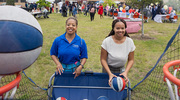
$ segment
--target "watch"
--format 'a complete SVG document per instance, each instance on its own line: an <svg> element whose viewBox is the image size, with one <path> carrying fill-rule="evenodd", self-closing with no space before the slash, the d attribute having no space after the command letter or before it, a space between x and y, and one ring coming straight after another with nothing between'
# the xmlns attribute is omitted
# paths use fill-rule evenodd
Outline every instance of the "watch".
<svg viewBox="0 0 180 100"><path fill-rule="evenodd" d="M83 69L84 67L84 65L80 64L82 67Z"/></svg>

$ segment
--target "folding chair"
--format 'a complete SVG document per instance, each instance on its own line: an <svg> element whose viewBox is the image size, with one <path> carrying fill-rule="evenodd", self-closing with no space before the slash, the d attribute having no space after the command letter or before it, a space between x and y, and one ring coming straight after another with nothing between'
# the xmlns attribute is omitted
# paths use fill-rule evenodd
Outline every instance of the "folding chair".
<svg viewBox="0 0 180 100"><path fill-rule="evenodd" d="M110 12L110 16L113 16L113 12Z"/></svg>
<svg viewBox="0 0 180 100"><path fill-rule="evenodd" d="M175 14L174 19L172 19L172 22L177 22L178 18L177 14L176 16Z"/></svg>
<svg viewBox="0 0 180 100"><path fill-rule="evenodd" d="M139 18L139 15L135 14L134 13L133 18Z"/></svg>
<svg viewBox="0 0 180 100"><path fill-rule="evenodd" d="M65 71L62 75L58 75L54 74L52 75L49 81L49 87L48 92L49 100L55 100L59 97L64 97L68 100L97 100L97 98L101 96L105 96L111 100L124 100L128 97L129 100L131 99L131 92L127 86L126 86L124 90L120 92L115 92L110 86L109 88L108 81L109 77L107 73L100 73L86 72L82 72L81 75L74 79L74 74L66 72ZM129 88L130 86L130 81L128 84ZM55 80L54 81L54 82L51 81ZM117 73L116 75L118 75Z"/></svg>
<svg viewBox="0 0 180 100"><path fill-rule="evenodd" d="M176 15L175 14L174 19L178 19L178 16Z"/></svg>
<svg viewBox="0 0 180 100"><path fill-rule="evenodd" d="M118 16L118 12L114 12L114 16L117 17Z"/></svg>
<svg viewBox="0 0 180 100"><path fill-rule="evenodd" d="M164 22L167 22L169 20L170 16L168 15L167 14L164 20Z"/></svg>
<svg viewBox="0 0 180 100"><path fill-rule="evenodd" d="M148 22L148 17L144 16L144 22Z"/></svg>
<svg viewBox="0 0 180 100"><path fill-rule="evenodd" d="M148 19L145 15L144 18L146 21Z"/></svg>

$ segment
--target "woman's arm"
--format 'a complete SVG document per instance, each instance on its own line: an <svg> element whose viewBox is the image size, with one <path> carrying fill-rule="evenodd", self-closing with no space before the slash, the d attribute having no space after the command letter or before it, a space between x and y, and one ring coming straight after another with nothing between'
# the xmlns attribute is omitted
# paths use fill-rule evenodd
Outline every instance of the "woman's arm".
<svg viewBox="0 0 180 100"><path fill-rule="evenodd" d="M61 76L61 72L62 74L64 70L61 64L58 59L55 55L52 55L51 57L57 66L56 69L57 70L56 73L60 72L59 73Z"/></svg>
<svg viewBox="0 0 180 100"><path fill-rule="evenodd" d="M75 72L72 73L76 75L75 76L74 78L78 77L81 73L81 71L84 65L85 64L88 57L87 48L85 41L82 39L81 40L82 44L81 45L81 53L80 54L82 59L81 60L80 59L81 63L76 69Z"/></svg>
<svg viewBox="0 0 180 100"><path fill-rule="evenodd" d="M81 60L81 64L78 66L73 74L75 74L75 77L74 78L78 77L81 73L81 71L83 67L86 62L86 60L88 59L84 58L82 59Z"/></svg>
<svg viewBox="0 0 180 100"><path fill-rule="evenodd" d="M107 63L107 59L108 53L105 49L101 48L101 55L100 60L102 65L108 74L109 76L109 83L110 87L112 85L110 84L112 80L113 77L118 77L111 73L111 72L109 68Z"/></svg>
<svg viewBox="0 0 180 100"><path fill-rule="evenodd" d="M132 66L133 66L134 62L134 51L132 52L130 52L128 56L128 60L126 68L124 72L119 75L123 75L125 78L125 82L127 83L129 81L127 75Z"/></svg>

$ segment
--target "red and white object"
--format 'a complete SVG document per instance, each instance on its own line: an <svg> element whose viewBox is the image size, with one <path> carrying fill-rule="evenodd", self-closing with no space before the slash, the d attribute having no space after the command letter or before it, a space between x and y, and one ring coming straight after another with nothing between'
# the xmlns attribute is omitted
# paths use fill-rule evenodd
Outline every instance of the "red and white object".
<svg viewBox="0 0 180 100"><path fill-rule="evenodd" d="M114 77L111 82L111 86L114 91L119 92L123 90L124 90L126 84L124 79L121 77Z"/></svg>

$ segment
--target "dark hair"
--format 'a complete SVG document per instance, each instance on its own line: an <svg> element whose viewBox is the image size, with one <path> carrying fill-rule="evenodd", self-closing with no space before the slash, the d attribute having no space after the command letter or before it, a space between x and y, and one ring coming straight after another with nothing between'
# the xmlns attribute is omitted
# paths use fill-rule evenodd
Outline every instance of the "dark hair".
<svg viewBox="0 0 180 100"><path fill-rule="evenodd" d="M78 25L78 20L74 17L69 17L66 21L66 25L68 21L68 20L72 19L76 21L76 25Z"/></svg>
<svg viewBox="0 0 180 100"><path fill-rule="evenodd" d="M115 34L114 29L115 25L117 22L121 22L124 23L126 29L127 27L127 25L124 19L115 19L112 23L112 29L107 37L108 37ZM126 30L124 36L130 37L129 36L127 32Z"/></svg>

